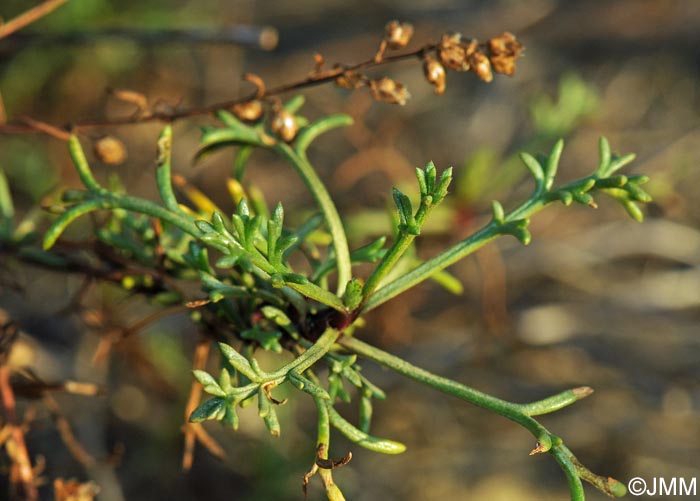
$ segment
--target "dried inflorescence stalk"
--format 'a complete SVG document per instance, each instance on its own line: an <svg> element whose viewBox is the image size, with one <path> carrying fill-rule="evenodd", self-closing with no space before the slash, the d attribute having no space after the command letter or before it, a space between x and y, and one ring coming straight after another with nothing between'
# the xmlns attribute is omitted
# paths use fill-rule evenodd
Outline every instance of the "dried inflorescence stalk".
<svg viewBox="0 0 700 501"><path fill-rule="evenodd" d="M425 46L414 54L423 59L423 70L427 81L433 85L436 94L441 95L445 91L447 70L466 72L470 71L485 82L492 82L493 72L510 75L515 73L515 60L522 54L523 46L511 33L506 32L489 40L484 45L473 39L465 40L460 33L449 32L442 35L438 44ZM370 91L375 100L394 104L405 104L410 95L404 85L389 78L371 79L359 72L348 70L335 79L336 84L344 88L355 89L364 85L369 86ZM373 63L386 62L385 53L389 50L394 50L406 47L414 33L413 25L392 20L385 27L385 33Z"/></svg>
<svg viewBox="0 0 700 501"><path fill-rule="evenodd" d="M383 37L377 52L372 60L351 66L336 64L329 70L324 69L325 60L321 54L314 54L314 66L305 82L286 86L266 92L264 82L256 75L247 74L243 77L257 87L256 95L247 101L233 105L230 109L240 119L247 122L258 121L264 115L263 105L264 101L272 102L269 129L285 142L293 142L299 127L293 114L283 109L270 98L278 92L304 86L304 83L315 83L332 80L339 87L350 90L367 87L372 97L377 101L393 104L405 105L411 96L405 85L387 76L370 78L363 70L382 64L414 56L422 59L424 76L433 87L436 94L443 94L446 88L447 70L471 72L484 82L492 81L494 72L509 75L515 74L515 60L522 54L523 46L511 33L506 32L482 44L474 39L465 39L461 34L452 32L443 34L438 43L426 45L412 52L396 55L386 56L386 52L404 48L411 42L415 28L410 24L393 20L386 24Z"/></svg>

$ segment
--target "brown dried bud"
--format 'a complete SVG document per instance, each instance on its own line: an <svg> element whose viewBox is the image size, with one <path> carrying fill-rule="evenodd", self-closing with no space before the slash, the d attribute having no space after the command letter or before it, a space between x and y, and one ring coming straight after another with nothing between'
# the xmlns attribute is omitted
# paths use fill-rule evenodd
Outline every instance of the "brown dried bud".
<svg viewBox="0 0 700 501"><path fill-rule="evenodd" d="M492 82L493 77L489 60L481 50L477 50L469 56L470 69L484 82Z"/></svg>
<svg viewBox="0 0 700 501"><path fill-rule="evenodd" d="M407 100L410 98L410 94L404 85L393 80L387 77L382 77L381 79L370 81L370 91L375 100L394 104L405 105Z"/></svg>
<svg viewBox="0 0 700 501"><path fill-rule="evenodd" d="M271 130L286 142L292 141L298 132L298 127L295 119L292 113L282 108L276 110L271 123Z"/></svg>
<svg viewBox="0 0 700 501"><path fill-rule="evenodd" d="M499 36L488 40L488 45L489 55L494 71L502 74L511 75L515 74L515 61L522 53L524 47L511 33L506 32Z"/></svg>
<svg viewBox="0 0 700 501"><path fill-rule="evenodd" d="M334 80L337 86L347 89L356 89L360 87L364 84L365 80L364 76L362 74L352 71L345 71L339 76Z"/></svg>
<svg viewBox="0 0 700 501"><path fill-rule="evenodd" d="M252 101L247 101L243 103L235 104L232 108L233 113L240 119L246 121L257 121L262 116L263 110L262 103L258 100L254 100Z"/></svg>
<svg viewBox="0 0 700 501"><path fill-rule="evenodd" d="M397 49L405 47L410 41L414 32L414 27L409 23L404 23L394 20L387 23L385 27L385 32L384 39L390 49Z"/></svg>
<svg viewBox="0 0 700 501"><path fill-rule="evenodd" d="M103 163L109 165L115 165L123 163L127 157L127 152L124 144L118 139L112 136L105 136L96 140L93 145L94 152L97 158Z"/></svg>
<svg viewBox="0 0 700 501"><path fill-rule="evenodd" d="M465 46L461 42L461 35L458 33L445 33L442 37L437 50L440 61L445 67L458 71L469 71L469 65L465 51Z"/></svg>
<svg viewBox="0 0 700 501"><path fill-rule="evenodd" d="M434 90L437 95L440 95L444 93L446 85L446 72L444 66L438 61L431 57L427 57L424 61L423 69L425 77L430 83L434 85Z"/></svg>

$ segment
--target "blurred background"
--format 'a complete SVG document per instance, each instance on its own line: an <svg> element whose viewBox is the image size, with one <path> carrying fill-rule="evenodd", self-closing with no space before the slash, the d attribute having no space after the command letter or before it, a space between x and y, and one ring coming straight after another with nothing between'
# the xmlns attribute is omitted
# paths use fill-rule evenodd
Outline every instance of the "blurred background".
<svg viewBox="0 0 700 501"><path fill-rule="evenodd" d="M651 175L648 190L654 198L643 224L634 223L617 204L599 196L599 210L555 205L532 219L533 243L527 247L504 237L449 270L465 285L458 297L430 282L373 312L357 335L430 370L511 401L531 401L574 386L589 385L597 391L587 399L541 420L593 471L618 478L700 477L700 206L698 194L700 3L693 0L525 1L390 0L346 2L279 0L274 2L193 0L149 1L72 0L54 13L0 43L0 90L9 121L25 115L51 123L130 115L135 108L108 96L107 87L141 91L153 106L201 105L239 97L252 89L239 75L254 71L271 87L304 78L313 68L313 53L320 52L329 64L358 62L373 57L387 21L397 19L415 24L413 47L435 41L448 30L484 40L508 30L527 46L515 75L484 84L470 74L449 72L445 95L436 97L415 60L374 69L370 75L387 75L407 86L413 98L403 107L374 102L365 88L351 92L328 85L305 91L304 115L313 118L340 111L354 116L355 125L319 140L310 155L337 201L355 248L388 230L391 185L415 194L413 170L431 160L441 169L453 164L456 173L451 197L418 242L418 254L426 258L483 225L493 198L512 208L527 196L532 185L516 153L547 151L559 136L567 140L558 178L563 181L586 175L597 166L597 139L604 134L618 153L638 153L630 172ZM44 457L42 499L49 499L54 478L97 482L103 500L189 499L302 500L301 479L314 457L315 421L312 402L294 398L282 411L282 437L271 438L253 411L245 413L236 434L214 424L206 426L227 453L222 461L198 447L191 473L182 473L182 426L196 334L184 315L167 317L115 348L98 364L92 358L104 329L133 324L154 308L112 286L94 287L84 302L90 313L113 324L58 313L81 287L81 280L23 266L9 260L0 264L0 306L23 331L14 363L31 366L45 380L73 379L106 385L103 396L55 395L56 405L93 461L85 466L63 444L55 415L40 401L20 400L20 410L31 414L28 446L33 458ZM403 456L382 456L353 446L335 433L331 447L334 457L353 450L353 462L335 473L335 480L352 500L398 499L555 500L568 498L566 479L549 455L529 457L533 437L515 424L366 363L363 370L390 395L375 407L374 433L407 443ZM20 212L27 211L56 187L79 186L64 143L43 135L0 135L0 166L5 170ZM175 123L174 169L228 210L233 208L221 181L231 172L231 150L192 165L201 126L213 120L202 117ZM116 171L132 194L155 198L152 168L159 123L93 130L95 135L110 133L125 142L129 159L116 169L91 160L99 177ZM308 215L312 201L289 167L270 155L255 153L247 173L272 203L281 200L288 214ZM2 0L0 16L8 20L28 7L21 0ZM308 499L324 499L318 479L312 479ZM587 486L589 500L606 498ZM338 407L352 417L355 407Z"/></svg>

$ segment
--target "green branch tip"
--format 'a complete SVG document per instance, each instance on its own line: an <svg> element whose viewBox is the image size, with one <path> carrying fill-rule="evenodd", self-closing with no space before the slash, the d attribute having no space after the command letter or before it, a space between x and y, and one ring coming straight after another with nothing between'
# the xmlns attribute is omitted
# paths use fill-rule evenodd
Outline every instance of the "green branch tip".
<svg viewBox="0 0 700 501"><path fill-rule="evenodd" d="M71 135L69 141L69 151L73 162L80 179L83 184L89 191L96 192L100 192L105 191L103 187L95 179L88 163L83 149L77 136L75 135Z"/></svg>

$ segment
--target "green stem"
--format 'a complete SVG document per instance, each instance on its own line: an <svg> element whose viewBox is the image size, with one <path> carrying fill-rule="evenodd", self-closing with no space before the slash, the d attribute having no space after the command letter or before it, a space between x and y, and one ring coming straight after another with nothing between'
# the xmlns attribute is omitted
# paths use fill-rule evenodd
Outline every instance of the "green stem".
<svg viewBox="0 0 700 501"><path fill-rule="evenodd" d="M416 236L401 231L388 251L368 278L363 288L363 296L367 297L372 294L380 283L387 275L412 243Z"/></svg>
<svg viewBox="0 0 700 501"><path fill-rule="evenodd" d="M273 149L281 156L291 162L310 191L321 209L333 240L333 246L336 254L338 275L337 296L341 297L351 276L351 265L349 249L346 235L338 212L326 188L304 154L300 155L285 143L277 143Z"/></svg>
<svg viewBox="0 0 700 501"><path fill-rule="evenodd" d="M424 262L406 274L380 288L370 295L362 308L362 313L369 311L422 282L438 271L443 269L471 254L487 243L501 235L499 225L493 222L451 248Z"/></svg>
<svg viewBox="0 0 700 501"><path fill-rule="evenodd" d="M534 435L541 447L540 452L546 452L552 445L552 435L538 422L523 412L518 404L508 402L484 393L452 380L433 374L402 359L352 337L345 337L339 342L353 352L370 359L403 375L441 391L503 416L523 426Z"/></svg>
<svg viewBox="0 0 700 501"><path fill-rule="evenodd" d="M180 208L174 193L171 180L171 157L172 135L172 128L169 124L163 130L158 140L158 152L156 174L157 187L162 200L166 208L174 212L180 212Z"/></svg>
<svg viewBox="0 0 700 501"><path fill-rule="evenodd" d="M585 496L581 480L578 475L575 467L569 459L570 452L563 444L552 447L550 451L564 472L568 480L571 498L571 501L585 501Z"/></svg>
<svg viewBox="0 0 700 501"><path fill-rule="evenodd" d="M92 173L79 140L76 135L71 135L69 142L69 151L72 159L82 183L90 192L105 192L106 190L97 182Z"/></svg>
<svg viewBox="0 0 700 501"><path fill-rule="evenodd" d="M363 313L373 309L387 301L427 279L437 272L444 269L474 252L489 242L504 234L504 228L507 223L527 218L540 210L546 205L557 199L550 194L546 193L541 196L529 199L511 213L500 223L493 220L483 228L454 246L424 262L409 272L371 294L362 308ZM568 185L561 189L567 189Z"/></svg>

